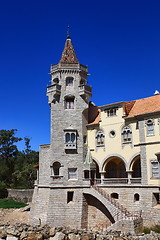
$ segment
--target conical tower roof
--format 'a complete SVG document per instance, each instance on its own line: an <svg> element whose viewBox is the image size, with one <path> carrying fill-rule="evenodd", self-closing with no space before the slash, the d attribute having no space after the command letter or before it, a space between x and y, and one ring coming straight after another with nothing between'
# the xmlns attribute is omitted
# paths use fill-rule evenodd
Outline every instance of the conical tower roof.
<svg viewBox="0 0 160 240"><path fill-rule="evenodd" d="M94 164L91 154L89 146L88 149L85 161L84 162L84 169L87 170L96 169L96 167L95 162Z"/></svg>
<svg viewBox="0 0 160 240"><path fill-rule="evenodd" d="M77 57L73 46L71 40L72 39L68 36L66 40L64 50L63 49L61 60L60 58L60 63L65 63L70 64L75 63L79 63Z"/></svg>

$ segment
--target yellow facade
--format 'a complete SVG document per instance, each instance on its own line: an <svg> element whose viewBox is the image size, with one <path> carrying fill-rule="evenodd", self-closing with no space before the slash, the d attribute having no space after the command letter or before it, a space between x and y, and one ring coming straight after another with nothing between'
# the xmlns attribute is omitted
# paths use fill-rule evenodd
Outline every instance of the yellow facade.
<svg viewBox="0 0 160 240"><path fill-rule="evenodd" d="M88 145L90 149L93 160L97 163L97 170L99 173L98 177L102 179L100 180L107 178L107 183L113 182L113 178L115 183L125 182L123 180L125 177L127 183L141 183L143 176L147 176L147 180L146 184L153 185L160 185L160 173L154 172L155 171L159 171L152 166L152 162L159 161L160 145L160 124L159 126L160 113L158 114L148 113L150 114L142 114L142 116L127 118L125 111L125 102L120 102L122 103L112 104L100 107L98 108L101 110L100 115L99 121L96 123L88 125ZM121 171L125 167L126 174L124 175L120 173L111 175L106 173L109 162L113 162L113 165L117 164L117 171ZM125 126L129 127L130 131L130 135L131 139L124 140L123 131ZM103 134L103 142L98 144L97 140L97 135L100 130ZM142 161L146 163L146 170L141 168L144 166L140 157L145 154L145 160ZM153 129L148 130L148 120L150 121L151 118L151 126L153 122ZM110 163L110 167L107 171L114 171L115 167ZM140 125L140 121L143 122L143 129ZM123 165L118 169L119 164ZM140 163L135 163L139 159ZM157 173L159 175L152 176ZM134 171L139 171L135 174ZM153 131L149 133L147 131ZM114 113L112 109L115 111ZM112 111L111 113L108 111Z"/></svg>

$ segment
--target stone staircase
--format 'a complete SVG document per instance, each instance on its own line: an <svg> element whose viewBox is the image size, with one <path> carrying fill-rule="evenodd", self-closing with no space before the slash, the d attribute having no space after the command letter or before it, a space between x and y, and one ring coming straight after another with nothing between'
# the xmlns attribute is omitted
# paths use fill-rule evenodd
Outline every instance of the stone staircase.
<svg viewBox="0 0 160 240"><path fill-rule="evenodd" d="M118 212L113 214L117 217L116 218L115 220L117 221L121 219L126 219L133 220L141 218L141 212L134 212L134 213L127 210L123 205L119 203L119 201L113 198L103 189L102 188L95 185L92 185L92 188L107 200L110 204L114 206L114 213L115 211Z"/></svg>

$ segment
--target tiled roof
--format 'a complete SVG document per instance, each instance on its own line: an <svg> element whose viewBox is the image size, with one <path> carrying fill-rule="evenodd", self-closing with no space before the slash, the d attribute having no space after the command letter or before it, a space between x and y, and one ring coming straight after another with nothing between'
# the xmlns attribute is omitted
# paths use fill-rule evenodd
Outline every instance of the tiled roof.
<svg viewBox="0 0 160 240"><path fill-rule="evenodd" d="M159 112L160 110L160 94L154 96L142 99L137 100L130 102L126 102L125 104L125 108L127 116L127 118L133 117L139 115L141 115L149 113Z"/></svg>
<svg viewBox="0 0 160 240"><path fill-rule="evenodd" d="M60 62L63 63L78 63L78 58L77 60L76 54L74 49L70 38L67 38L66 41L64 49L62 55Z"/></svg>

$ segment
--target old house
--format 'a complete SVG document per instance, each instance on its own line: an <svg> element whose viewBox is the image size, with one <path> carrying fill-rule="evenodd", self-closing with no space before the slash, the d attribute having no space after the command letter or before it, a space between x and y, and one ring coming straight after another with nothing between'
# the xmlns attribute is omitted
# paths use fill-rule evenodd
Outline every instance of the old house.
<svg viewBox="0 0 160 240"><path fill-rule="evenodd" d="M51 85L47 87L48 102L50 106L51 118L51 144L40 145L40 150L39 171L34 191L31 215L32 224L48 224L52 226L69 226L75 228L98 229L119 229L132 232L136 231L135 227L143 221L144 225L151 225L157 223L160 218L160 191L160 95L157 91L154 96L128 102L120 102L98 107L89 101L92 94L92 88L87 84L88 67L79 63L70 38L68 35L61 58L58 64L52 65L50 70L51 80Z"/></svg>

